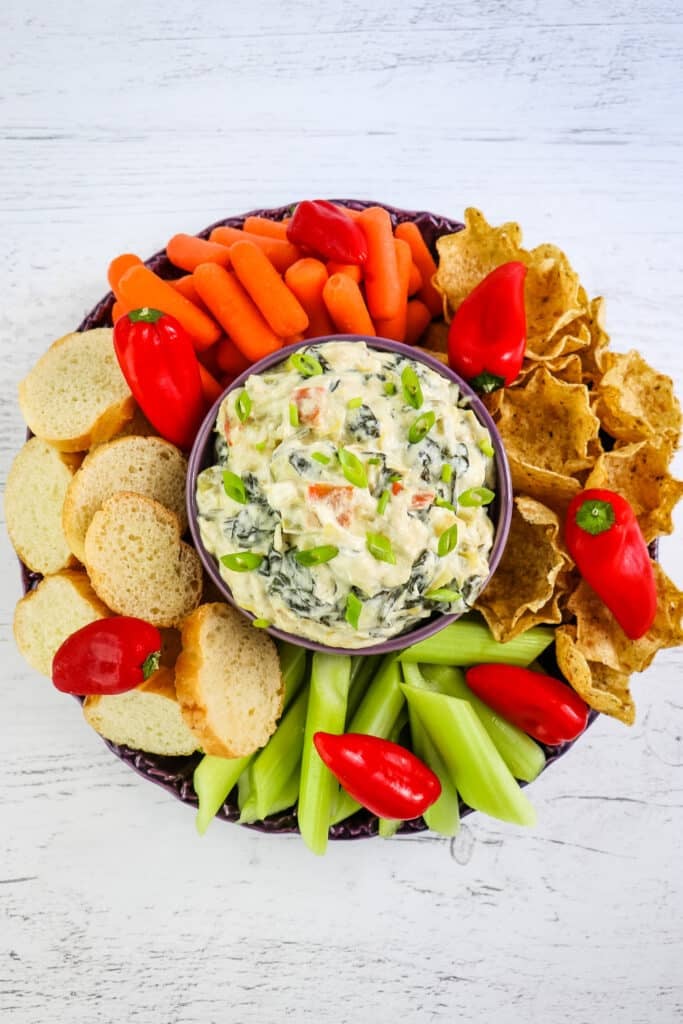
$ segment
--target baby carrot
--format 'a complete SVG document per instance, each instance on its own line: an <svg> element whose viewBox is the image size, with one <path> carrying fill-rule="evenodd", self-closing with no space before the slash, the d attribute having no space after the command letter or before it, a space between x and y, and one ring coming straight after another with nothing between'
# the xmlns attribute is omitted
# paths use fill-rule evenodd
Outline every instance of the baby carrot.
<svg viewBox="0 0 683 1024"><path fill-rule="evenodd" d="M405 344L413 345L417 343L431 321L432 317L430 310L421 300L411 298L407 304Z"/></svg>
<svg viewBox="0 0 683 1024"><path fill-rule="evenodd" d="M368 247L368 256L364 267L366 296L368 309L373 320L387 320L399 315L401 304L405 301L400 283L391 219L388 212L381 207L370 207L361 214L358 221L366 236Z"/></svg>
<svg viewBox="0 0 683 1024"><path fill-rule="evenodd" d="M284 338L304 331L308 326L308 317L304 309L277 272L263 251L256 245L249 241L240 241L233 244L230 251L233 268L240 282L272 329L279 337Z"/></svg>
<svg viewBox="0 0 683 1024"><path fill-rule="evenodd" d="M261 216L250 216L244 219L243 227L243 231L281 240L287 241L287 236L286 232L288 220L281 221L277 221Z"/></svg>
<svg viewBox="0 0 683 1024"><path fill-rule="evenodd" d="M289 242L229 227L218 227L211 232L210 241L227 246L231 246L236 242L244 240L250 241L260 247L278 272L282 273L302 255L297 247Z"/></svg>
<svg viewBox="0 0 683 1024"><path fill-rule="evenodd" d="M113 324L122 316L128 311L126 307L123 303L119 301L115 301L112 308L111 315L112 322Z"/></svg>
<svg viewBox="0 0 683 1024"><path fill-rule="evenodd" d="M327 262L328 275L330 276L335 273L343 273L352 278L359 285L362 278L362 268L360 265L344 264L332 261Z"/></svg>
<svg viewBox="0 0 683 1024"><path fill-rule="evenodd" d="M408 295L412 296L419 291L423 284L421 272L413 260L411 254L411 259L410 276L408 290Z"/></svg>
<svg viewBox="0 0 683 1024"><path fill-rule="evenodd" d="M250 362L229 338L224 338L220 340L215 348L216 358L219 367L222 374L227 374L234 377L237 376L249 367Z"/></svg>
<svg viewBox="0 0 683 1024"><path fill-rule="evenodd" d="M402 301L398 312L394 317L386 319L376 319L375 324L378 336L384 337L400 342L404 341L406 332L406 320L410 271L412 263L412 256L409 244L399 239L394 239L394 243L400 284Z"/></svg>
<svg viewBox="0 0 683 1024"><path fill-rule="evenodd" d="M264 319L238 280L235 274L216 264L201 264L194 273L195 286L201 298L241 352L249 361L255 361L281 347L281 341Z"/></svg>
<svg viewBox="0 0 683 1024"><path fill-rule="evenodd" d="M208 311L202 301L196 289L192 274L188 274L180 278L168 282L174 289L198 307L208 314Z"/></svg>
<svg viewBox="0 0 683 1024"><path fill-rule="evenodd" d="M335 205L337 209L344 213L352 219L355 220L359 219L362 211L358 211L349 207L344 206L338 203L332 205Z"/></svg>
<svg viewBox="0 0 683 1024"><path fill-rule="evenodd" d="M416 224L412 222L405 222L397 226L395 233L397 238L404 240L410 245L414 262L420 271L422 278L422 286L417 296L427 305L433 317L439 316L444 310L441 297L432 284L432 279L437 269L436 264Z"/></svg>
<svg viewBox="0 0 683 1024"><path fill-rule="evenodd" d="M160 278L145 266L132 266L121 278L119 284L122 300L130 310L146 307L160 310L176 318L187 331L193 340L197 351L211 346L220 336L220 329L213 320L177 291L166 281Z"/></svg>
<svg viewBox="0 0 683 1024"><path fill-rule="evenodd" d="M109 265L107 277L111 289L117 299L120 299L119 290L119 282L121 278L131 267L143 265L143 261L137 256L129 253L124 253L114 258Z"/></svg>
<svg viewBox="0 0 683 1024"><path fill-rule="evenodd" d="M224 389L222 386L202 363L199 363L199 367L201 384L204 396L208 403L213 404L222 393Z"/></svg>
<svg viewBox="0 0 683 1024"><path fill-rule="evenodd" d="M223 372L217 357L217 351L222 339L219 339L219 341L209 348L204 350L198 354L198 360L209 372L213 377L218 378Z"/></svg>
<svg viewBox="0 0 683 1024"><path fill-rule="evenodd" d="M328 271L322 262L313 258L303 258L291 265L285 273L285 281L304 309L309 319L309 325L305 332L305 338L320 337L334 332L334 326L328 312L323 299L323 289L328 279Z"/></svg>
<svg viewBox="0 0 683 1024"><path fill-rule="evenodd" d="M201 263L213 262L226 267L230 265L230 257L228 247L187 234L180 233L173 236L169 241L166 248L167 257L174 265L189 272L193 271Z"/></svg>
<svg viewBox="0 0 683 1024"><path fill-rule="evenodd" d="M323 290L323 298L328 311L337 330L341 333L357 334L369 336L375 336L376 332L358 284L345 274L336 274L328 279Z"/></svg>

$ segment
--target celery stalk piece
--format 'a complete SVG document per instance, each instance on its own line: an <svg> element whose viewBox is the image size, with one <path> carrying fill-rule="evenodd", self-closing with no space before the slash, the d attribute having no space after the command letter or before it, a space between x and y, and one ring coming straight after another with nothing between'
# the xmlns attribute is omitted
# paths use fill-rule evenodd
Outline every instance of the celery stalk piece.
<svg viewBox="0 0 683 1024"><path fill-rule="evenodd" d="M308 688L299 693L281 721L276 731L263 749L255 758L251 767L251 779L256 803L258 819L262 819L269 813L268 808L279 801L281 791L288 781L289 777L298 766L302 755L308 698Z"/></svg>
<svg viewBox="0 0 683 1024"><path fill-rule="evenodd" d="M196 827L199 834L203 836L218 811L222 806L254 755L253 754L240 758L230 759L207 755L203 757L194 772L193 783L198 799L198 809L196 821ZM303 684L306 672L306 649L280 641L277 646L284 687L283 712Z"/></svg>
<svg viewBox="0 0 683 1024"><path fill-rule="evenodd" d="M394 654L385 657L379 669L372 680L356 712L353 716L346 730L347 732L373 735L383 738L388 738L397 722L405 702L400 686L401 679L400 668ZM341 788L336 801L333 805L331 825L346 819L362 806Z"/></svg>
<svg viewBox="0 0 683 1024"><path fill-rule="evenodd" d="M238 781L253 755L231 759L205 755L195 769L193 779L194 789L199 801L196 822L196 827L199 834L203 836L217 813Z"/></svg>
<svg viewBox="0 0 683 1024"><path fill-rule="evenodd" d="M439 798L423 815L426 824L431 831L444 836L453 836L458 832L460 825L459 803L458 794L444 761L428 735L416 713L410 706L409 711L413 752L439 777L442 788Z"/></svg>
<svg viewBox="0 0 683 1024"><path fill-rule="evenodd" d="M499 819L522 825L533 825L536 819L535 811L504 762L473 708L466 700L404 685L403 690L410 708L415 712L448 768L449 775L463 799L469 806Z"/></svg>
<svg viewBox="0 0 683 1024"><path fill-rule="evenodd" d="M343 655L333 655L315 652L312 659L310 688L304 738L299 799L297 812L299 827L302 837L310 849L318 855L323 855L327 847L331 810L337 788L337 781L320 758L313 742L313 735L319 731L341 734L344 730L350 681L351 657Z"/></svg>
<svg viewBox="0 0 683 1024"><path fill-rule="evenodd" d="M351 681L347 710L348 721L352 718L361 702L373 677L378 670L382 659L382 655L370 655L368 656L354 656L352 660Z"/></svg>
<svg viewBox="0 0 683 1024"><path fill-rule="evenodd" d="M402 662L419 662L460 666L486 662L503 663L526 666L536 659L553 641L555 632L552 628L540 626L533 627L507 643L498 643L493 637L484 621L480 618L467 616L461 618L432 636L400 652L399 657Z"/></svg>
<svg viewBox="0 0 683 1024"><path fill-rule="evenodd" d="M264 813L260 813L257 804L255 795L252 790L242 809L239 820L240 824L250 824L256 821L261 821L268 816L294 807L298 797L300 774L300 764L297 764L289 777L279 787L270 804L266 804Z"/></svg>
<svg viewBox="0 0 683 1024"><path fill-rule="evenodd" d="M381 838L392 838L396 833L402 824L401 820L379 818L378 833Z"/></svg>
<svg viewBox="0 0 683 1024"><path fill-rule="evenodd" d="M538 776L545 766L546 760L544 752L536 742L520 729L503 719L470 690L465 681L463 674L457 669L444 666L427 666L422 666L423 674L427 680L437 684L440 691L467 701L474 709L498 751L515 778L530 782Z"/></svg>
<svg viewBox="0 0 683 1024"><path fill-rule="evenodd" d="M253 788L252 773L253 757L238 780L238 805L240 812L240 816L238 820L241 823L250 822L256 820L255 792Z"/></svg>

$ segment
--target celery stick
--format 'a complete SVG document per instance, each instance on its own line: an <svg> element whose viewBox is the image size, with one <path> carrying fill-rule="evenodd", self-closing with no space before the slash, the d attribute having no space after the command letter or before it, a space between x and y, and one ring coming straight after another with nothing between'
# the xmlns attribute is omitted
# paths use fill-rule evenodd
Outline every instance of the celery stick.
<svg viewBox="0 0 683 1024"><path fill-rule="evenodd" d="M466 683L462 673L457 669L444 666L434 666L424 665L421 669L426 679L438 685L439 691L468 701L474 709L509 769L516 778L531 782L538 776L545 766L546 759L542 748L520 729L503 719L470 690Z"/></svg>
<svg viewBox="0 0 683 1024"><path fill-rule="evenodd" d="M484 621L478 617L468 616L460 619L430 637L400 652L399 657L402 662L419 662L462 666L485 662L495 662L526 666L541 654L554 640L554 629L541 626L533 627L507 643L498 643L493 637Z"/></svg>
<svg viewBox="0 0 683 1024"><path fill-rule="evenodd" d="M381 838L392 838L396 833L402 824L402 820L379 818L378 833Z"/></svg>
<svg viewBox="0 0 683 1024"><path fill-rule="evenodd" d="M395 655L390 655L384 658L380 667L369 686L356 712L347 728L347 732L373 735L383 738L390 736L404 705L404 698L400 688L401 674ZM331 825L346 819L362 806L341 788L335 805L333 804Z"/></svg>
<svg viewBox="0 0 683 1024"><path fill-rule="evenodd" d="M251 779L256 803L258 819L265 817L270 806L279 801L279 794L288 781L289 777L300 762L303 748L308 692L307 688L300 692L281 721L276 731L261 752L256 756L251 768Z"/></svg>
<svg viewBox="0 0 683 1024"><path fill-rule="evenodd" d="M238 806L241 812L238 820L242 822L256 819L250 817L251 812L250 805L253 807L254 801L254 794L252 780L252 768L253 760L250 761L238 781Z"/></svg>
<svg viewBox="0 0 683 1024"><path fill-rule="evenodd" d="M245 769L254 755L231 759L205 755L195 770L193 778L193 785L198 798L198 810L196 820L196 827L199 834L203 835L218 811L223 805ZM306 669L306 649L283 642L278 642L278 651L284 688L283 711L287 707L303 683Z"/></svg>
<svg viewBox="0 0 683 1024"><path fill-rule="evenodd" d="M533 825L536 819L534 809L518 785L489 736L473 708L467 701L437 693L404 685L403 690L410 707L414 710L445 763L451 778L464 801L471 807L497 818L523 825Z"/></svg>
<svg viewBox="0 0 683 1024"><path fill-rule="evenodd" d="M347 717L349 721L355 713L364 696L370 682L378 669L382 659L382 655L370 655L368 656L354 656L352 660L351 683L347 708Z"/></svg>
<svg viewBox="0 0 683 1024"><path fill-rule="evenodd" d="M312 659L310 688L304 738L299 799L297 813L300 832L305 842L314 853L321 855L326 851L331 811L337 787L336 779L320 759L313 743L313 735L319 731L341 734L344 730L350 681L351 660L349 656L333 655L315 652Z"/></svg>
<svg viewBox="0 0 683 1024"><path fill-rule="evenodd" d="M460 825L459 804L458 795L442 757L431 740L414 710L410 706L409 711L413 752L438 776L443 790L436 802L423 815L427 827L434 832L446 836L456 835Z"/></svg>
<svg viewBox="0 0 683 1024"><path fill-rule="evenodd" d="M274 796L273 801L265 806L265 813L261 814L258 809L255 796L252 791L242 810L239 820L240 823L249 824L293 807L298 798L300 774L300 765L298 764L287 779L278 788L278 792Z"/></svg>

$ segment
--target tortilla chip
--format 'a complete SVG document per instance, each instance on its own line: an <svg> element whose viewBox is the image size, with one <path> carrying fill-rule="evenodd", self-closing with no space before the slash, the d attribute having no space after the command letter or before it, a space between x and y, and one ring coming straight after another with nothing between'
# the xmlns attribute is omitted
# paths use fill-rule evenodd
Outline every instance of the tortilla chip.
<svg viewBox="0 0 683 1024"><path fill-rule="evenodd" d="M508 457L514 493L526 494L563 516L571 500L582 489L579 481L573 478L537 467L509 453Z"/></svg>
<svg viewBox="0 0 683 1024"><path fill-rule="evenodd" d="M588 705L598 711L612 716L631 726L635 720L635 705L629 689L629 674L615 671L607 666L588 661L578 647L576 641L576 628L571 626L562 626L555 631L555 649L558 666L564 677Z"/></svg>
<svg viewBox="0 0 683 1024"><path fill-rule="evenodd" d="M638 640L630 640L623 631L612 614L595 592L582 580L570 598L567 607L568 611L576 617L576 645L587 660L605 665L618 672L642 671L649 666L660 649L677 646L683 642L683 595L666 575L658 563L653 562L658 598L657 614L649 631Z"/></svg>
<svg viewBox="0 0 683 1024"><path fill-rule="evenodd" d="M465 212L465 229L453 234L443 236L437 239L438 267L433 284L442 295L444 302L444 315L447 323L462 302L481 280L497 267L512 260L522 259L525 263L527 255L521 248L521 230L518 224L510 222L495 228L488 224L481 212L469 207Z"/></svg>
<svg viewBox="0 0 683 1024"><path fill-rule="evenodd" d="M669 452L650 441L642 441L617 448L599 457L585 483L585 488L604 488L617 492L629 502L637 518L644 537L648 543L656 537L673 531L672 510L683 495L683 482L672 477L668 472Z"/></svg>
<svg viewBox="0 0 683 1024"><path fill-rule="evenodd" d="M613 353L608 352L610 338L605 329L605 302L603 297L597 297L590 302L589 311L585 321L589 334L589 344L581 351L580 355L586 380L594 383L600 380L611 364Z"/></svg>
<svg viewBox="0 0 683 1024"><path fill-rule="evenodd" d="M576 473L591 466L594 456L589 448L589 442L598 440L600 423L590 408L588 391L584 386L556 380L543 366L520 387L506 390L501 401L497 424L510 460L565 477L571 477Z"/></svg>
<svg viewBox="0 0 683 1024"><path fill-rule="evenodd" d="M550 246L541 246L531 252L525 285L525 302L527 321L527 357L532 358L552 358L573 350L569 345L566 328L585 312L578 300L579 281L563 254L557 250L562 259L540 258L538 254L555 248ZM582 345L573 338L571 344Z"/></svg>
<svg viewBox="0 0 683 1024"><path fill-rule="evenodd" d="M515 498L509 537L501 562L484 592L476 603L476 607L484 616L495 638L500 642L508 641L538 623L560 623L562 618L559 604L560 590L556 586L560 574L567 569L569 559L560 546L560 521L555 513L533 499L519 496Z"/></svg>
<svg viewBox="0 0 683 1024"><path fill-rule="evenodd" d="M533 361L533 357L526 359L518 377L515 382L515 386L519 386L534 372L542 365L551 373L554 378L569 383L581 384L583 380L583 366L579 355L574 351L573 353L558 356L543 362Z"/></svg>
<svg viewBox="0 0 683 1024"><path fill-rule="evenodd" d="M680 405L675 396L672 379L653 370L636 349L624 354L615 354L613 363L597 385L595 410L606 431L615 438L629 442L648 440L657 441L671 453L678 445L682 419Z"/></svg>

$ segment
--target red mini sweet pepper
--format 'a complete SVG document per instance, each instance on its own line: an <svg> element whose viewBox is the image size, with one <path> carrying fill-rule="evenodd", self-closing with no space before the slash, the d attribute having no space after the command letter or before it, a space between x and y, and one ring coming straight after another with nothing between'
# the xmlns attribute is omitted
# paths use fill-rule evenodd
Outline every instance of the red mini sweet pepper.
<svg viewBox="0 0 683 1024"><path fill-rule="evenodd" d="M116 616L91 622L71 635L61 644L54 657L52 667L52 681L59 691L79 695L110 695L123 693L141 684L158 668L161 650L161 635L156 627L140 619L126 616Z"/></svg>
<svg viewBox="0 0 683 1024"><path fill-rule="evenodd" d="M568 507L565 528L565 538L568 550L582 576L610 610L627 636L634 640L643 636L653 624L657 609L657 592L653 569L647 547L634 512L627 500L617 493L604 489L588 489L576 495Z"/></svg>
<svg viewBox="0 0 683 1024"><path fill-rule="evenodd" d="M438 798L441 792L441 784L437 776L411 752L396 743L370 735L351 733L338 735L318 731L312 738L322 760L352 798L379 817L396 820L408 820L423 814Z"/></svg>
<svg viewBox="0 0 683 1024"><path fill-rule="evenodd" d="M136 401L149 421L162 437L185 450L191 448L207 407L201 384L199 365L192 341L183 327L175 318L155 309L144 307L120 317L114 327L114 346L120 367Z"/></svg>
<svg viewBox="0 0 683 1024"><path fill-rule="evenodd" d="M540 742L552 746L575 739L585 728L587 723L588 707L573 690L559 679L518 666L501 664L482 664L469 668L466 672L466 681L471 690L485 703L503 718Z"/></svg>
<svg viewBox="0 0 683 1024"><path fill-rule="evenodd" d="M524 286L527 269L523 263L514 261L500 266L487 275L462 302L455 314L448 332L448 354L450 367L480 392L488 393L513 382L520 372L526 349L526 320L524 298Z"/></svg>
<svg viewBox="0 0 683 1024"><path fill-rule="evenodd" d="M364 232L358 224L331 202L325 200L301 201L297 206L292 218L287 227L287 237L289 241L307 251L339 263L361 265L367 260L368 246Z"/></svg>

